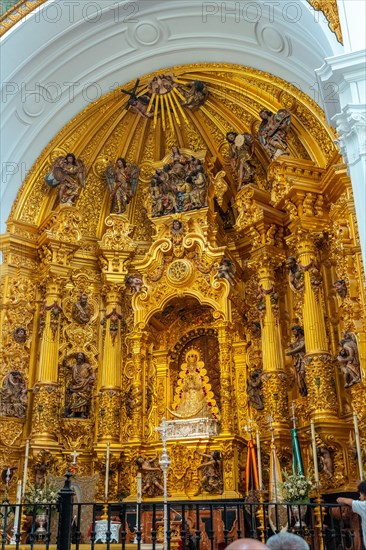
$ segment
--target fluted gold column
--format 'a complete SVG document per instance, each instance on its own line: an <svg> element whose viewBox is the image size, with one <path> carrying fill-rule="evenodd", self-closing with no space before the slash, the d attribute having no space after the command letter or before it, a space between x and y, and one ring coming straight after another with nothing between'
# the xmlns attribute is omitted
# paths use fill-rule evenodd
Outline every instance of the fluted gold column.
<svg viewBox="0 0 366 550"><path fill-rule="evenodd" d="M103 321L105 330L103 359L101 367L101 388L100 386L98 437L99 442L109 441L118 443L120 438L121 404L121 375L122 361L121 338L121 324L123 320L121 313L121 289L119 285L110 285L106 295L106 313Z"/></svg>
<svg viewBox="0 0 366 550"><path fill-rule="evenodd" d="M304 276L303 318L306 353L305 357L306 369L306 379L308 390L308 401L313 414L318 420L323 417L324 419L337 414L337 401L335 385L335 374L331 356L328 350L328 346L322 301L321 278L317 260L317 253L313 239L310 233L299 230L296 235L296 247L299 266Z"/></svg>
<svg viewBox="0 0 366 550"><path fill-rule="evenodd" d="M281 344L281 335L278 314L278 298L275 288L274 263L270 257L265 254L261 258L258 270L258 280L265 306L263 317L261 322L262 328L263 386L263 390L265 406L266 411L271 415L274 423L281 424L285 423L288 413L288 407L287 388L285 382L285 371L283 354Z"/></svg>
<svg viewBox="0 0 366 550"><path fill-rule="evenodd" d="M62 314L61 303L61 289L62 281L50 276L46 282L46 290L45 301L40 322L40 354L34 389L32 433L32 444L42 444L53 445L57 442L60 393L58 381L59 342L60 328Z"/></svg>

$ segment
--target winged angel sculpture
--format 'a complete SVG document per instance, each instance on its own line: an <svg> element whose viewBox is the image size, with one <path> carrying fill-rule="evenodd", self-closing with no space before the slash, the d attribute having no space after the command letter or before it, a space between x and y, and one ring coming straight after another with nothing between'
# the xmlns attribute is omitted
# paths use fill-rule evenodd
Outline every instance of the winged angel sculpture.
<svg viewBox="0 0 366 550"><path fill-rule="evenodd" d="M136 165L128 162L123 158L121 157L117 159L115 166L111 163L106 167L105 174L106 179L111 197L111 213L120 214L125 213L127 206L132 199L136 191L139 173L139 167Z"/></svg>

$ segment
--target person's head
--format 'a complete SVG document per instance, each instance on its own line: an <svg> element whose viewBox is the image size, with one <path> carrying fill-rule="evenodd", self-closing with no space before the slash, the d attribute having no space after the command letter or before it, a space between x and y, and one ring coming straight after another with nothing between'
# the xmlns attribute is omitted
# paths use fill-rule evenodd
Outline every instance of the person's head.
<svg viewBox="0 0 366 550"><path fill-rule="evenodd" d="M124 158L120 157L119 157L116 162L118 167L121 168L126 168L126 162Z"/></svg>
<svg viewBox="0 0 366 550"><path fill-rule="evenodd" d="M214 450L212 453L212 458L215 460L220 460L220 452L218 450Z"/></svg>
<svg viewBox="0 0 366 550"><path fill-rule="evenodd" d="M289 269L290 268L297 265L296 258L293 256L289 256L286 261L286 265Z"/></svg>
<svg viewBox="0 0 366 550"><path fill-rule="evenodd" d="M258 540L254 539L246 538L242 538L244 539L239 539L229 544L226 548L226 550L264 550L268 547Z"/></svg>
<svg viewBox="0 0 366 550"><path fill-rule="evenodd" d="M282 532L284 533L279 533L271 537L267 540L267 547L273 550L309 550L309 546L307 542L299 536L288 532Z"/></svg>
<svg viewBox="0 0 366 550"><path fill-rule="evenodd" d="M70 164L76 165L76 158L74 154L72 153L67 153L66 157L65 158L67 163Z"/></svg>
<svg viewBox="0 0 366 550"><path fill-rule="evenodd" d="M273 113L270 111L266 109L262 109L259 114L259 115L262 119L263 120L267 120Z"/></svg>
<svg viewBox="0 0 366 550"><path fill-rule="evenodd" d="M303 336L304 334L304 330L299 325L295 325L291 327L291 330L293 334L295 337L299 336Z"/></svg>
<svg viewBox="0 0 366 550"><path fill-rule="evenodd" d="M78 353L76 358L78 363L81 363L86 362L85 355L83 352L80 352Z"/></svg>
<svg viewBox="0 0 366 550"><path fill-rule="evenodd" d="M84 293L80 295L80 299L79 300L81 305L86 305L87 303L88 298L86 294Z"/></svg>
<svg viewBox="0 0 366 550"><path fill-rule="evenodd" d="M226 134L226 138L228 142L232 143L234 142L237 135L237 133L235 132L229 132Z"/></svg>
<svg viewBox="0 0 366 550"><path fill-rule="evenodd" d="M358 490L360 494L360 500L365 501L366 501L366 481L361 481L358 486Z"/></svg>

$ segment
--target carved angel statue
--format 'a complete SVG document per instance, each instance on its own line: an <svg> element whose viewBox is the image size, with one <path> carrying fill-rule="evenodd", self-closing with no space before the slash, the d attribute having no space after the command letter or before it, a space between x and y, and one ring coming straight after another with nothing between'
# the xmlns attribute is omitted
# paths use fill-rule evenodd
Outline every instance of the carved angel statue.
<svg viewBox="0 0 366 550"><path fill-rule="evenodd" d="M254 137L249 133L238 134L238 133L231 131L226 134L226 137L229 148L229 157L231 166L234 174L236 175L238 184L238 191L245 185L252 182L256 169L256 168L252 160L254 153Z"/></svg>
<svg viewBox="0 0 366 550"><path fill-rule="evenodd" d="M300 395L306 396L308 392L307 387L305 376L305 366L304 357L306 352L305 349L305 345L304 330L299 325L294 325L291 330L295 340L286 351L286 356L292 356L293 360L293 364L295 371L295 375Z"/></svg>
<svg viewBox="0 0 366 550"><path fill-rule="evenodd" d="M360 382L361 378L361 373L359 356L357 342L355 335L352 333L348 332L344 334L344 338L340 342L342 348L339 353L337 360L339 361L344 378L345 384L345 388L351 387L355 384Z"/></svg>
<svg viewBox="0 0 366 550"><path fill-rule="evenodd" d="M279 109L277 113L275 114L266 109L262 109L259 114L262 120L258 130L258 137L261 144L272 160L274 160L281 155L287 155L287 136L291 122L291 113L286 109Z"/></svg>
<svg viewBox="0 0 366 550"><path fill-rule="evenodd" d="M191 83L186 85L179 88L186 100L183 106L188 108L194 110L198 108L203 105L206 100L208 96L208 91L207 87L205 83L199 80L196 80Z"/></svg>
<svg viewBox="0 0 366 550"><path fill-rule="evenodd" d="M235 272L236 271L235 264L228 258L223 258L222 262L218 269L216 276L218 278L224 278L233 286L234 286Z"/></svg>
<svg viewBox="0 0 366 550"><path fill-rule="evenodd" d="M128 164L124 158L120 157L116 160L116 165L109 164L106 169L105 174L111 197L111 213L121 214L125 212L128 205L135 193L138 181L139 169L137 165L133 164Z"/></svg>
<svg viewBox="0 0 366 550"><path fill-rule="evenodd" d="M51 171L45 178L46 183L51 187L59 186L59 200L61 204L75 204L82 187L85 187L85 181L86 173L84 164L81 159L77 159L73 153L68 153L65 157L57 157L53 163Z"/></svg>

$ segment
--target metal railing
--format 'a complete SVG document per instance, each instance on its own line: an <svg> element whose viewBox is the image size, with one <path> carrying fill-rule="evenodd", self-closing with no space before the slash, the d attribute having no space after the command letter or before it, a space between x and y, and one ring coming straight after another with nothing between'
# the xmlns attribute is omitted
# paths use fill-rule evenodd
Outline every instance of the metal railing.
<svg viewBox="0 0 366 550"><path fill-rule="evenodd" d="M247 502L240 500L214 500L210 501L176 501L168 503L167 550L178 548L182 550L223 550L231 541L244 537L259 539L264 542L276 532L285 529L304 538L312 550L322 549L327 550L360 550L362 546L359 516L351 513L350 508L323 502L298 505L290 504ZM127 544L134 543L137 550L148 544L154 550L163 548L164 535L163 502L145 503L128 502L112 503L74 503L69 476L60 494L60 501L57 508L53 505L15 505L5 503L0 506L0 530L1 550L12 548L19 549L21 544L27 544L31 550L41 542L45 549L69 550L71 546L76 550L83 544L89 544L91 549L97 549L99 543L104 543L103 548L119 548L123 550Z"/></svg>

